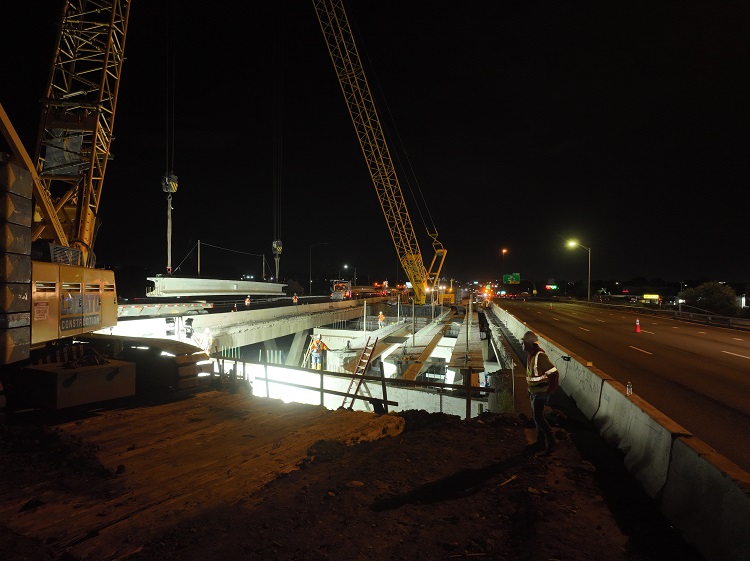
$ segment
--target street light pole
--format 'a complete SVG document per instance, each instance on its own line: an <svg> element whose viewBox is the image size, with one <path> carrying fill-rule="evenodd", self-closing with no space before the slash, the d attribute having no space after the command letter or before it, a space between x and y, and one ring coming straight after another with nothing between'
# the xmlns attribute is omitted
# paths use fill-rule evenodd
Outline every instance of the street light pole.
<svg viewBox="0 0 750 561"><path fill-rule="evenodd" d="M430 289L431 301L431 321L435 322L434 321L434 296L435 292L433 287L431 291Z"/></svg>
<svg viewBox="0 0 750 561"><path fill-rule="evenodd" d="M587 293L587 301L590 302L591 288L590 282L591 280L591 249L581 244L577 240L572 240L567 243L568 247L579 247L587 250L588 254L588 270Z"/></svg>
<svg viewBox="0 0 750 561"><path fill-rule="evenodd" d="M587 247L581 246L582 247L588 251L588 271L587 294L587 301L590 302L591 290L591 249Z"/></svg>
<svg viewBox="0 0 750 561"><path fill-rule="evenodd" d="M500 286L501 292L502 292L504 285L504 259L506 254L508 250L504 248L502 250L502 258L501 273Z"/></svg>
<svg viewBox="0 0 750 561"><path fill-rule="evenodd" d="M354 269L354 271L353 275L352 284L353 286L357 286L357 270L356 266L352 268ZM344 269L348 269L349 268L348 264L343 264ZM340 269L339 271L339 277L340 275Z"/></svg>
<svg viewBox="0 0 750 561"><path fill-rule="evenodd" d="M309 246L309 290L308 295L312 295L312 247L319 245L325 245L329 242L317 242Z"/></svg>

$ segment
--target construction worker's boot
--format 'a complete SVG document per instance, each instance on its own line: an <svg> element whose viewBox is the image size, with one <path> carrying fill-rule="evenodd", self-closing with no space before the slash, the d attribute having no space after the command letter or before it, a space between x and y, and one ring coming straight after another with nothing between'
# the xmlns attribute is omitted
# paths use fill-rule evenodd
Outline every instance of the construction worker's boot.
<svg viewBox="0 0 750 561"><path fill-rule="evenodd" d="M546 443L543 450L538 453L538 455L548 456L554 451L555 447L555 438L554 433L549 433L551 434L546 435Z"/></svg>
<svg viewBox="0 0 750 561"><path fill-rule="evenodd" d="M545 438L543 434L538 434L536 441L526 446L525 451L529 453L533 453L538 452L545 450Z"/></svg>

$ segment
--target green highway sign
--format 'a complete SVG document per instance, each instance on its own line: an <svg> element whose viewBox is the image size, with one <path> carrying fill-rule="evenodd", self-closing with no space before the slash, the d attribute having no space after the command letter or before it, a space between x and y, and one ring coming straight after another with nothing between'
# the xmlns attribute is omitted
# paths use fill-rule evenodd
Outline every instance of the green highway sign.
<svg viewBox="0 0 750 561"><path fill-rule="evenodd" d="M520 273L511 273L513 274L509 274L503 275L503 284L520 284Z"/></svg>

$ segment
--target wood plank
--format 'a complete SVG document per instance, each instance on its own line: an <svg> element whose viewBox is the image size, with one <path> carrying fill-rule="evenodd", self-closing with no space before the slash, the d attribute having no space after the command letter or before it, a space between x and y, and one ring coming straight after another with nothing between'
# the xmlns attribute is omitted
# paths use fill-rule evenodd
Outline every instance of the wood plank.
<svg viewBox="0 0 750 561"><path fill-rule="evenodd" d="M253 494L280 475L298 469L310 446L320 440L335 440L353 444L399 434L404 426L402 417L347 410L331 411L323 407L211 390L182 400L157 405L97 411L95 415L57 426L60 430L98 447L99 460L111 473L120 472L106 487L106 497L53 484L24 489L4 484L0 490L0 521L18 533L44 541L59 554L66 552L82 560L117 560L131 554L143 543L180 521L205 511L241 501L252 502ZM21 510L29 500L38 501L39 507Z"/></svg>

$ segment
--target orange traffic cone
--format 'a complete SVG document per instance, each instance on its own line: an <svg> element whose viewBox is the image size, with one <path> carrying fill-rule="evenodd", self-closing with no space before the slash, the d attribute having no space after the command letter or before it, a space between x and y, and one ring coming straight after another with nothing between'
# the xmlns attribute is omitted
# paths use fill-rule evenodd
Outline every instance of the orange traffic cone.
<svg viewBox="0 0 750 561"><path fill-rule="evenodd" d="M639 321L637 318L636 321L635 332L638 333L640 332L640 326Z"/></svg>

